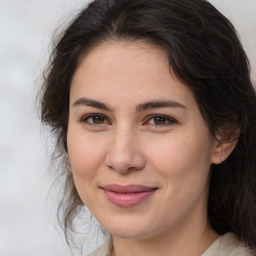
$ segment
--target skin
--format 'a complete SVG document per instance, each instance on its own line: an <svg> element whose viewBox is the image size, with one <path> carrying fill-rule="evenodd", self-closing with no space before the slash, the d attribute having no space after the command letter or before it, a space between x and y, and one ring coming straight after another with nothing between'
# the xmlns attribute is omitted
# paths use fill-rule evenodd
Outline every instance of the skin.
<svg viewBox="0 0 256 256"><path fill-rule="evenodd" d="M113 255L121 256L132 255L201 255L218 236L210 227L207 221L207 203L209 184L210 167L212 163L220 163L220 156L225 159L232 147L223 148L210 134L209 130L200 112L194 96L190 89L180 81L171 73L165 52L160 48L140 41L130 42L114 42L110 41L99 45L82 58L76 70L72 80L70 94L70 112L67 138L68 150L76 188L83 202L99 222L112 234L114 246ZM109 201L101 188L108 184L117 184L121 185L136 184L144 185L158 188L150 197L133 207L121 207L114 204ZM176 103L171 106L142 109L138 110L138 106L145 103L157 101L171 101ZM102 105L89 103L88 99L105 104L109 109L102 109ZM158 119L151 115L161 115ZM225 155L220 155L225 151Z"/></svg>

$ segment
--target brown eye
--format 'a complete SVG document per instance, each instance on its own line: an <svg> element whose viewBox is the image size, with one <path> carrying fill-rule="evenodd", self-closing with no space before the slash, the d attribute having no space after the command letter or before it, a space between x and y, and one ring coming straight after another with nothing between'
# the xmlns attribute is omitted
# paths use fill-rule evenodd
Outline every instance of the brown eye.
<svg viewBox="0 0 256 256"><path fill-rule="evenodd" d="M147 120L147 124L156 126L157 127L168 126L173 125L178 122L172 118L168 116L162 115L153 115Z"/></svg>
<svg viewBox="0 0 256 256"><path fill-rule="evenodd" d="M153 120L155 125L164 125L166 123L166 119L162 117L154 117Z"/></svg>
<svg viewBox="0 0 256 256"><path fill-rule="evenodd" d="M95 124L103 124L105 120L105 118L101 116L93 116L92 118L92 122Z"/></svg>
<svg viewBox="0 0 256 256"><path fill-rule="evenodd" d="M81 119L81 122L84 123L91 125L99 125L108 124L108 121L105 116L98 114L91 114L86 116Z"/></svg>

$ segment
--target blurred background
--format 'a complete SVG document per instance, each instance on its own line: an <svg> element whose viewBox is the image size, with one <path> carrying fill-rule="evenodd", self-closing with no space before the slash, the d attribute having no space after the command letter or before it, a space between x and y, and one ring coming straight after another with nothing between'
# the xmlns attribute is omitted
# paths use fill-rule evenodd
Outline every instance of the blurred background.
<svg viewBox="0 0 256 256"><path fill-rule="evenodd" d="M67 24L88 1L84 0L0 0L0 256L46 256L66 256L71 255L61 230L58 226L55 213L57 201L55 197L55 189L49 192L54 180L53 176L49 170L51 153L53 149L47 132L43 131L36 111L35 98L41 82L41 75L50 53L52 35L57 27ZM252 65L252 78L256 82L256 0L210 0L214 5L231 20L237 29ZM92 234L87 234L92 236L89 249L85 249L83 255L87 255L88 251L92 250L102 239Z"/></svg>

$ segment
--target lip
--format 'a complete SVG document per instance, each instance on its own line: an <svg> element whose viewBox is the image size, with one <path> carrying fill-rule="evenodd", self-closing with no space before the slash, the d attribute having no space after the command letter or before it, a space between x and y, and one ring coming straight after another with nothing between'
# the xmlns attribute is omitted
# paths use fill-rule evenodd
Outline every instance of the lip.
<svg viewBox="0 0 256 256"><path fill-rule="evenodd" d="M158 188L154 187L150 187L142 185L126 185L111 184L101 187L103 190L108 200L112 203L121 207L132 207L140 203L151 196Z"/></svg>

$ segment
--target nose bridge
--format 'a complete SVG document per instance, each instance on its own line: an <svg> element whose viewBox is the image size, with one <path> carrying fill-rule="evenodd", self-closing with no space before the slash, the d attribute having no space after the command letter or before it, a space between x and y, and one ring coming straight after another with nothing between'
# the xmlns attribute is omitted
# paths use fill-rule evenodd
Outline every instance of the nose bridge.
<svg viewBox="0 0 256 256"><path fill-rule="evenodd" d="M140 142L138 132L130 126L123 124L125 125L120 125L113 131L111 143L108 155L107 156L107 165L112 169L119 172L126 172L130 170L139 170L143 168L145 164L145 160L144 160L142 152L140 150Z"/></svg>

